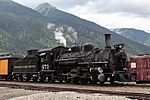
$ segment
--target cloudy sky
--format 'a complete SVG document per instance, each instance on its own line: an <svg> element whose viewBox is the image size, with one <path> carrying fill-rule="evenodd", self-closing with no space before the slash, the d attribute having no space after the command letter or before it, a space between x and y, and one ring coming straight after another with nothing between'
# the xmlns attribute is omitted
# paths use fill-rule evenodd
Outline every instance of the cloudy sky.
<svg viewBox="0 0 150 100"><path fill-rule="evenodd" d="M64 11L71 13L80 17L94 22L100 25L111 29L114 28L135 28L139 29L144 30L150 33L150 0L12 0L14 1L29 7L34 8L41 3L46 2L47 2L56 7Z"/></svg>

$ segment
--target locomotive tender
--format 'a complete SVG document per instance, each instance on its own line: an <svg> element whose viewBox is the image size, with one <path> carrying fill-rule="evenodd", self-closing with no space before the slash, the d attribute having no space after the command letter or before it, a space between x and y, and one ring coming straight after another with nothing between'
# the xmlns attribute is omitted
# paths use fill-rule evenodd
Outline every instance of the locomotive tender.
<svg viewBox="0 0 150 100"><path fill-rule="evenodd" d="M53 82L57 81L61 82L84 83L95 83L99 82L101 83L108 82L113 83L116 81L128 81L129 79L130 73L128 73L127 68L128 67L127 62L127 56L123 49L124 44L119 44L115 45L113 50L110 44L111 34L105 34L105 49L95 48L92 44L88 43L87 43L83 46L81 46L75 45L70 48L62 46L59 46L51 49L33 50L28 50L28 54L24 57L19 59L19 60L13 62L12 68L12 72L9 76L9 79L24 81L30 81L28 80L39 81L44 81Z"/></svg>

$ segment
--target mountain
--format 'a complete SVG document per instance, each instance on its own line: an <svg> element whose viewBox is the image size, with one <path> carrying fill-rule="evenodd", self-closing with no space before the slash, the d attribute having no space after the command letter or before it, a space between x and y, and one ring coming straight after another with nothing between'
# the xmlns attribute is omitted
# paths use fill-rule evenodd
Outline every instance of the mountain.
<svg viewBox="0 0 150 100"><path fill-rule="evenodd" d="M74 28L77 34L78 38L78 43L92 42L93 43L97 46L102 47L104 46L104 40L103 38L105 33L111 33L112 35L112 44L123 43L127 44L126 45L126 48L125 48L128 53L131 54L145 53L149 53L150 49L150 48L139 43L134 42L117 34L116 33L109 30L103 27L96 24L96 23L85 20L71 14L65 12L58 9L57 9L51 5L47 4L49 3L44 3L35 8L35 10L36 10L41 13L41 14L45 16L53 23L61 25L66 25ZM144 48L141 48L142 47Z"/></svg>
<svg viewBox="0 0 150 100"><path fill-rule="evenodd" d="M44 23L46 22L46 18L45 18L41 15L35 11L9 0L0 0L0 47L1 51L12 52L22 52L28 48L35 47L43 47L43 46L38 40L34 40L37 38L42 35L37 33L43 32L42 31L41 28L44 28Z"/></svg>
<svg viewBox="0 0 150 100"><path fill-rule="evenodd" d="M131 28L116 28L118 29L114 29L113 31L119 34L132 40L140 43L145 45L150 46L150 33L148 33L142 30L139 30Z"/></svg>
<svg viewBox="0 0 150 100"><path fill-rule="evenodd" d="M112 45L118 43L125 43L126 45L125 49L128 53L129 55L133 54L144 53L149 53L150 49L150 47L135 42L105 28L96 24L96 23L85 20L73 15L60 10L55 7L52 6L47 3L44 3L38 6L35 10L21 5L12 1L8 0L0 0L0 51L12 52L25 53L27 49L34 48L50 48L54 47L58 45L70 46L75 43L82 44L82 45L86 42L91 42L102 49L104 46L104 33L111 33L112 35Z"/></svg>
<svg viewBox="0 0 150 100"><path fill-rule="evenodd" d="M66 33L72 34L74 33L75 35L74 29L69 27L65 26L64 27L48 23L51 22L47 18L36 11L9 0L0 0L0 51L10 52L14 52L25 53L27 49L34 48L46 48L53 47L57 45L59 45L63 42L65 42L61 32L62 31ZM70 37L72 40L74 39ZM55 35L53 34L56 33ZM60 40L60 44L59 42Z"/></svg>

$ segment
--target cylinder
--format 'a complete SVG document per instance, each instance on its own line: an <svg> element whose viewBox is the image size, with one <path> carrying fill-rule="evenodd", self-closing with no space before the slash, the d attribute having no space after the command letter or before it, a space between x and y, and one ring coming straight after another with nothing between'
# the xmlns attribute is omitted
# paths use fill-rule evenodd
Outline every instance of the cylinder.
<svg viewBox="0 0 150 100"><path fill-rule="evenodd" d="M105 48L111 48L110 44L111 42L111 34L110 33L106 33L105 36Z"/></svg>
<svg viewBox="0 0 150 100"><path fill-rule="evenodd" d="M98 76L98 80L101 82L105 82L105 75L103 74L99 74Z"/></svg>

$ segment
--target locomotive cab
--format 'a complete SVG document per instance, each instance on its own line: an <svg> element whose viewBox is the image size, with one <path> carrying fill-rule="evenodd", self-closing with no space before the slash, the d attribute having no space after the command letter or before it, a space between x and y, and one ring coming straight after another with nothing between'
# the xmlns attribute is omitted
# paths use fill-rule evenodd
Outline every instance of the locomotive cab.
<svg viewBox="0 0 150 100"><path fill-rule="evenodd" d="M56 80L59 80L60 72L61 72L58 65L57 66L57 62L60 57L60 55L64 54L68 49L68 48L61 46L56 47L51 49L42 49L38 51L39 55L40 63L41 72L40 70L41 81L52 81L52 82Z"/></svg>

